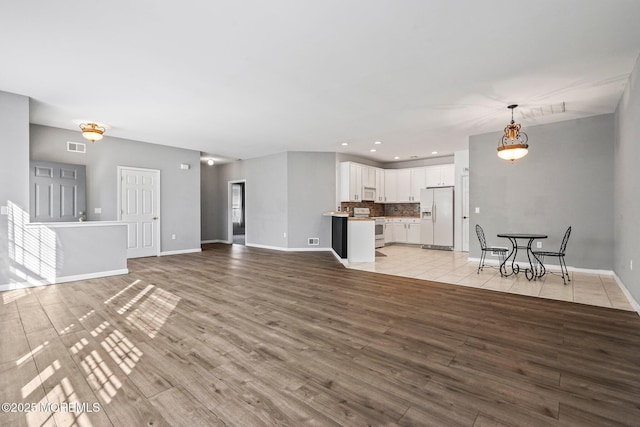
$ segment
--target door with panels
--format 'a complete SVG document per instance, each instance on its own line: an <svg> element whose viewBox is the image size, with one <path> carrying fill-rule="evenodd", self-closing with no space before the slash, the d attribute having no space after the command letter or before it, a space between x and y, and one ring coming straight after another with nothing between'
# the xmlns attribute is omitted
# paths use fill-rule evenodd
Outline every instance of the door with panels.
<svg viewBox="0 0 640 427"><path fill-rule="evenodd" d="M127 223L128 235L128 240L127 254L128 258L133 258L159 255L160 244L159 239L159 212L160 172L156 170L123 167L119 167L119 202L120 220Z"/></svg>

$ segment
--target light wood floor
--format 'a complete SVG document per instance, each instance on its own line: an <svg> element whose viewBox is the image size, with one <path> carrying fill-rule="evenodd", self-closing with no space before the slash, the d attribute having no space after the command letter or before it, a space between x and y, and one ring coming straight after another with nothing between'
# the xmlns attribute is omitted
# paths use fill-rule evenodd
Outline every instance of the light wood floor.
<svg viewBox="0 0 640 427"><path fill-rule="evenodd" d="M424 426L565 426L640 425L640 317L633 312L489 291L344 268L329 253L285 253L240 246L206 245L202 253L129 261L129 275L0 293L0 401L14 403L66 402L74 405L99 403L99 411L74 413L61 410L50 412L0 413L0 425L159 426L347 425Z"/></svg>

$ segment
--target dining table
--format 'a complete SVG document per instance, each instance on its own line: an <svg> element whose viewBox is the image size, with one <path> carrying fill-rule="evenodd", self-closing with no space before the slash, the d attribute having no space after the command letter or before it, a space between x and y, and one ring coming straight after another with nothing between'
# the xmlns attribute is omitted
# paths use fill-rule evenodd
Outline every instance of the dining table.
<svg viewBox="0 0 640 427"><path fill-rule="evenodd" d="M501 238L507 238L510 242L512 246L510 253L503 261L500 267L500 272L502 276L507 277L520 272L520 267L516 260L519 249L526 250L527 257L529 264L529 268L525 268L525 277L529 280L535 280L541 277L546 273L546 269L541 261L532 250L532 245L534 240L545 239L549 236L543 234L527 233L500 233L496 235ZM511 272L508 272L507 267L510 258L511 260Z"/></svg>

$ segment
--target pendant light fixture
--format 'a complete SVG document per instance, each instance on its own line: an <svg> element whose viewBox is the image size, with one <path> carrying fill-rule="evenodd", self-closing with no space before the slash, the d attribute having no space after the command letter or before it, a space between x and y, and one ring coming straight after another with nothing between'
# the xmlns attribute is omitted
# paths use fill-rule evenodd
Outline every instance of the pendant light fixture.
<svg viewBox="0 0 640 427"><path fill-rule="evenodd" d="M82 136L86 139L90 140L93 144L93 142L101 140L105 131L105 128L95 123L82 123L78 126L82 129Z"/></svg>
<svg viewBox="0 0 640 427"><path fill-rule="evenodd" d="M507 108L511 109L511 122L504 128L504 134L501 138L497 149L498 155L501 159L509 160L513 161L522 158L528 154L528 137L526 133L520 131L522 125L514 123L513 115L513 111L518 105L514 104L507 107Z"/></svg>

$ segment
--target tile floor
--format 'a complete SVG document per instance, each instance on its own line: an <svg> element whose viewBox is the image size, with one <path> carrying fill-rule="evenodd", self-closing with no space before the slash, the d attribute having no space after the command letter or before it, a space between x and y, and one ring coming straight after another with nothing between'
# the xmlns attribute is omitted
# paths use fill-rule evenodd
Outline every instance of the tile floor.
<svg viewBox="0 0 640 427"><path fill-rule="evenodd" d="M415 246L391 245L377 250L378 255L375 263L353 263L347 266L349 268L467 286L519 294L633 311L633 308L612 276L571 272L571 281L564 285L560 275L549 274L535 281L528 281L523 273L505 278L500 276L497 266L487 266L477 275L478 262L468 260L468 253L422 249Z"/></svg>

